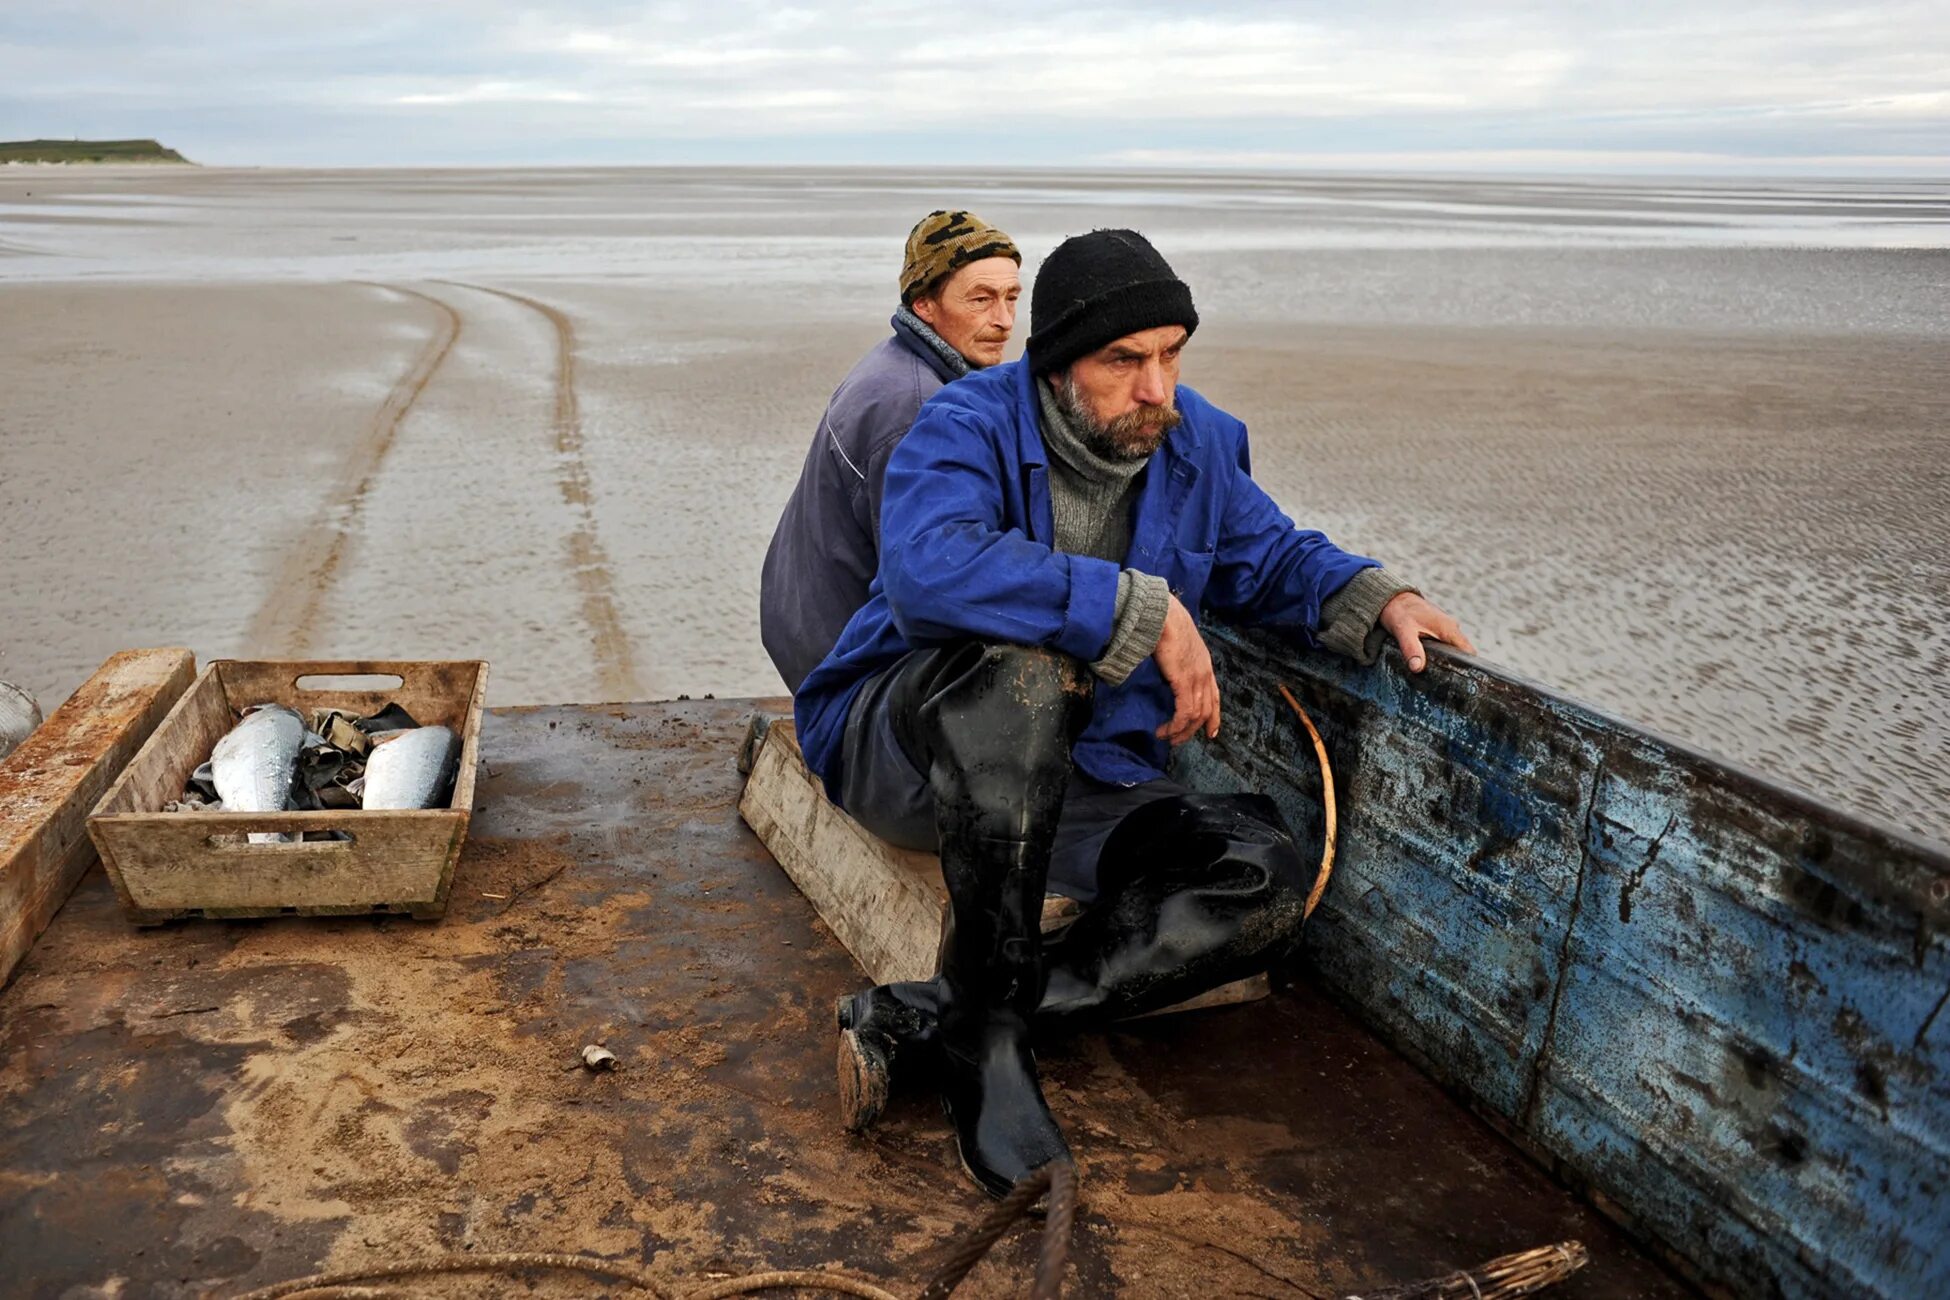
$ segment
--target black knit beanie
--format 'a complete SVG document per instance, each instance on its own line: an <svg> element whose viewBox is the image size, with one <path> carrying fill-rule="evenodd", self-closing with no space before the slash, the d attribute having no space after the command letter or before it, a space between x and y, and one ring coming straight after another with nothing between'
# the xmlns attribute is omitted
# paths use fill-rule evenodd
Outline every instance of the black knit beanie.
<svg viewBox="0 0 1950 1300"><path fill-rule="evenodd" d="M1199 320L1188 287L1142 235L1128 229L1107 229L1071 237L1053 249L1036 273L1031 302L1031 335L1025 348L1033 373L1043 375L1066 369L1071 363L1128 334L1175 323L1195 332Z"/></svg>

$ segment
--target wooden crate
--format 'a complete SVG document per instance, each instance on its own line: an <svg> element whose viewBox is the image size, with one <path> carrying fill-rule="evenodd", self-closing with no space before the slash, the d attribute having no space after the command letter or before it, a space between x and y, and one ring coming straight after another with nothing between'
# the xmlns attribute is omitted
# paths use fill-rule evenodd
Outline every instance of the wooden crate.
<svg viewBox="0 0 1950 1300"><path fill-rule="evenodd" d="M144 925L197 915L216 918L403 912L425 920L442 916L472 808L487 669L485 661L220 661L211 661L98 804L87 827L130 920ZM249 704L282 703L304 714L323 706L369 714L396 701L423 725L447 725L461 735L462 745L452 802L445 808L398 811L327 810L269 813L164 813L162 804L180 797L187 779ZM246 832L342 831L350 840L249 844ZM307 677L397 677L397 687L357 682L358 689L321 689L330 683L298 684Z"/></svg>

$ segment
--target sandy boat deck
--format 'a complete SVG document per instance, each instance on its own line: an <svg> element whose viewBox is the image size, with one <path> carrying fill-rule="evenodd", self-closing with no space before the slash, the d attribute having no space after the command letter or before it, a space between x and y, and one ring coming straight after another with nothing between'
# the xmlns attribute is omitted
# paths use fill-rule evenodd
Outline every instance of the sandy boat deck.
<svg viewBox="0 0 1950 1300"><path fill-rule="evenodd" d="M964 1176L933 1100L900 1096L876 1132L850 1138L834 1118L832 1003L861 977L737 814L735 755L752 701L499 709L486 718L478 811L442 923L386 918L185 923L142 932L128 926L100 869L90 874L0 998L0 1254L10 1296L223 1296L326 1268L468 1250L577 1251L640 1262L680 1287L765 1267L841 1267L912 1293L986 1203ZM1612 1226L1305 983L1257 1004L1145 1021L1055 1047L1042 1056L1046 1090L1081 1162L1083 1194L1067 1295L1324 1297L1421 1277L1556 1240L1584 1240L1592 1265L1557 1293L1567 1299L1691 1295ZM586 1279L473 1277L414 1285L414 1295L617 1295ZM957 1294L1019 1295L1033 1269L1034 1236L1018 1229ZM576 1065L579 1047L597 1040L622 1059L618 1072L594 1076Z"/></svg>

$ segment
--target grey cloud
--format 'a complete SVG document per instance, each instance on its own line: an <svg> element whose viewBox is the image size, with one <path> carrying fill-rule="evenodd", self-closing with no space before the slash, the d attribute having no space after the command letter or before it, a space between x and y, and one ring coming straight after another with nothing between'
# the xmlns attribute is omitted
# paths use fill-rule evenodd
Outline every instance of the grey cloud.
<svg viewBox="0 0 1950 1300"><path fill-rule="evenodd" d="M1716 155L1929 158L1950 154L1950 2L1914 0L1840 12L1821 4L1511 4L1446 13L1386 0L1365 6L1240 2L1197 9L1148 1L1063 7L999 0L965 38L931 4L548 3L178 3L90 0L0 17L0 135L131 134L164 136L195 158L219 162L924 161L1087 163L1128 157L1535 151L1628 155L1677 151Z"/></svg>

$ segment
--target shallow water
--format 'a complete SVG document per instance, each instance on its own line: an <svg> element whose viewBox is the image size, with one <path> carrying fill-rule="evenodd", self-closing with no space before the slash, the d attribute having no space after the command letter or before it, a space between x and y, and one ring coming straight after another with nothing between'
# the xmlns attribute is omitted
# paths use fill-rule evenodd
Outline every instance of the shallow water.
<svg viewBox="0 0 1950 1300"><path fill-rule="evenodd" d="M1923 834L1950 841L1950 641L1944 611L1950 566L1950 184L1418 180L1375 177L671 171L228 172L0 168L0 670L52 706L113 648L173 640L207 656L309 653L490 658L495 703L778 690L756 638L757 565L828 391L884 329L905 228L931 206L966 204L1015 234L1033 264L1063 235L1106 224L1144 229L1194 287L1205 323L1187 356L1187 380L1253 427L1256 473L1298 518L1404 571L1465 620L1488 657L1602 707Z"/></svg>

